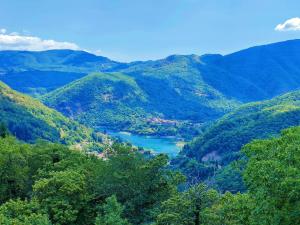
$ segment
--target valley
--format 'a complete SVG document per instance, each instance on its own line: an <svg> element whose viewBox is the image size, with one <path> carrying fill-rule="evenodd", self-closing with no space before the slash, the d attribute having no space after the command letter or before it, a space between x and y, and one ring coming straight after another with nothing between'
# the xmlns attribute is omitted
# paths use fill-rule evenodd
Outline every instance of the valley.
<svg viewBox="0 0 300 225"><path fill-rule="evenodd" d="M112 131L113 136L120 137L140 147L154 148L158 151L175 152L179 151L175 140L191 141L194 137L199 137L185 147L183 154L201 161L200 152L205 150L186 150L199 148L192 146L200 145L203 149L211 142L206 133L222 121L221 117L237 110L246 103L253 101L269 99L278 95L300 88L299 71L297 66L300 61L300 57L296 49L300 49L300 40L294 40L289 41L254 47L223 56L210 54L201 56L193 55L172 55L163 59L122 63L81 51L65 50L54 50L37 52L23 51L0 51L0 58L1 80L16 90L32 96L71 119L95 130L99 127ZM232 151L232 146L226 147L223 141L218 141L209 148L211 152L218 152L217 145L228 148L227 152ZM256 136L247 135L244 139L245 144ZM132 133L128 136L118 133L123 131ZM261 137L266 137L271 133L267 130ZM202 136L205 143L197 144ZM169 143L169 136L176 137ZM240 144L234 152L240 149ZM282 128L290 126L286 124ZM224 138L224 134L219 134ZM281 128L277 127L278 132Z"/></svg>
<svg viewBox="0 0 300 225"><path fill-rule="evenodd" d="M266 207L275 215L274 204L280 205L284 198L285 213L294 207L287 194L299 185L300 101L300 39L248 48L228 55L172 55L163 59L122 63L81 51L67 50L54 50L37 52L23 51L0 51L0 169L4 171L0 177L2 182L0 190L0 218L10 218L12 208L19 207L22 215L39 224L50 225L50 220L57 224L87 224L94 225L94 221L102 221L106 214L113 215L125 225L134 224L176 225L201 217L208 225L223 225L222 219L225 215L230 225L243 224L245 217L254 221L267 213L260 211L258 207ZM289 215L292 221L299 221L291 211ZM266 218L266 224L274 224L274 220ZM37 218L26 216L37 211ZM272 203L264 202L265 198L272 199ZM119 210L115 216L115 208Z"/></svg>
<svg viewBox="0 0 300 225"><path fill-rule="evenodd" d="M300 225L300 0L295 0L169 0L133 1L91 0L1 0L0 9L0 225Z"/></svg>
<svg viewBox="0 0 300 225"><path fill-rule="evenodd" d="M155 154L159 154L161 153L166 154L171 158L175 157L179 153L182 148L184 143L183 140L181 140L175 137L169 136L171 137L150 136L134 134L132 134L128 132L124 132L106 131L105 134L107 134L112 137L119 139L121 141L132 144L133 145L142 148L142 149L147 151L148 150L153 153Z"/></svg>
<svg viewBox="0 0 300 225"><path fill-rule="evenodd" d="M299 71L297 66L300 62L298 51L300 44L299 40L289 41L254 47L224 56L220 55L173 55L160 60L121 63L113 61L107 58L80 51L64 50L56 50L41 52L2 51L0 54L1 80L9 85L14 89L38 98L48 106L89 127L105 126L109 129L126 131L137 134L159 136L176 136L190 140L202 132L203 127L243 104L248 102L268 99L287 92L295 90L300 86Z"/></svg>

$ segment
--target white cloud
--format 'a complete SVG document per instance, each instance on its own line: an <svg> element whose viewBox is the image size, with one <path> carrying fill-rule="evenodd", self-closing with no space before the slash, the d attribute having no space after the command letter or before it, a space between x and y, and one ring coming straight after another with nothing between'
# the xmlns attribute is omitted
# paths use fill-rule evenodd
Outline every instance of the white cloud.
<svg viewBox="0 0 300 225"><path fill-rule="evenodd" d="M0 50L18 50L39 51L55 49L65 49L80 50L80 48L77 44L69 42L61 42L53 40L49 40L38 38L40 37L32 36L22 35L15 32L8 34L6 33L6 29L0 29Z"/></svg>
<svg viewBox="0 0 300 225"><path fill-rule="evenodd" d="M282 24L278 24L275 28L276 31L300 31L300 18L298 17L294 17L296 18L292 18L287 20L283 23Z"/></svg>

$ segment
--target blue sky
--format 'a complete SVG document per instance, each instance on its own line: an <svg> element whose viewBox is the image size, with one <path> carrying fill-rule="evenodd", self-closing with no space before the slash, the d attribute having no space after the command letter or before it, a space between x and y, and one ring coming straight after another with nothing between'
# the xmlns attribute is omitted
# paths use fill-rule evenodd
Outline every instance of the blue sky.
<svg viewBox="0 0 300 225"><path fill-rule="evenodd" d="M75 49L85 49L121 61L144 60L162 58L171 54L194 54L217 53L226 54L251 46L292 39L300 38L300 29L285 31L276 31L275 27L289 19L300 17L300 0L183 0L39 0L1 0L0 11L0 32L4 40L0 45L0 49L10 49L26 48L30 46L29 50L41 50L53 47L63 48L66 46ZM17 48L14 42L18 42ZM37 39L25 38L29 37Z"/></svg>

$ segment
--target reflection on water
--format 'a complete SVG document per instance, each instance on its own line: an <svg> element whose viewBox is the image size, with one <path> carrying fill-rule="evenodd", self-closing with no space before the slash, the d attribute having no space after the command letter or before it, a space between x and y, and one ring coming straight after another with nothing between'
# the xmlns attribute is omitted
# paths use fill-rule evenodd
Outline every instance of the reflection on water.
<svg viewBox="0 0 300 225"><path fill-rule="evenodd" d="M181 147L177 145L178 140L174 138L170 137L158 137L139 135L133 134L126 132L119 132L107 131L107 134L111 136L119 138L123 141L125 142L129 142L134 145L136 146L143 147L143 148L148 150L152 150L156 153L163 153L167 154L172 157L177 155L176 154L181 150Z"/></svg>

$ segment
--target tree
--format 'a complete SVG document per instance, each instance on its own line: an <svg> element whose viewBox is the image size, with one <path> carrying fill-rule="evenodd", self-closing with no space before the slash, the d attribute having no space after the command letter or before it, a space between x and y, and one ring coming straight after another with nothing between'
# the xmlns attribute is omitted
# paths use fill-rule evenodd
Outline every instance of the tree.
<svg viewBox="0 0 300 225"><path fill-rule="evenodd" d="M109 157L102 166L95 166L94 174L94 181L90 181L94 184L94 188L91 188L94 192L95 199L101 201L110 196L115 195L120 203L125 207L124 212L125 217L133 224L140 224L151 221L154 219L156 212L160 206L161 202L165 201L173 194L176 189L178 184L182 181L182 176L167 170L166 168L168 161L167 157L164 155L159 155L155 157L147 158L127 146L119 145L115 145Z"/></svg>
<svg viewBox="0 0 300 225"><path fill-rule="evenodd" d="M281 137L267 140L254 141L246 146L243 151L249 159L244 175L245 182L249 190L249 194L255 201L252 219L254 224L268 225L267 224L281 225L300 224L300 212L299 214L300 201L300 127L296 127L283 131Z"/></svg>
<svg viewBox="0 0 300 225"><path fill-rule="evenodd" d="M175 225L179 224L186 225L198 225L202 224L201 220L203 211L217 201L218 197L218 193L213 190L209 190L207 186L203 184L199 184L189 188L186 192L178 193L162 203L161 212L157 217L156 221L158 225Z"/></svg>
<svg viewBox="0 0 300 225"><path fill-rule="evenodd" d="M19 199L15 200L11 200L0 206L0 224L11 225L51 225L51 223L49 219L47 214L42 210L41 209L38 203L34 201L22 201Z"/></svg>
<svg viewBox="0 0 300 225"><path fill-rule="evenodd" d="M246 188L244 184L242 174L244 169L247 162L243 159L238 160L240 161L235 161L232 163L228 165L217 171L215 178L215 185L218 191L222 192L220 193L226 193L224 192L228 191L232 193L245 192Z"/></svg>
<svg viewBox="0 0 300 225"><path fill-rule="evenodd" d="M6 125L4 123L0 123L0 137L4 138L8 136L9 134L9 132Z"/></svg>
<svg viewBox="0 0 300 225"><path fill-rule="evenodd" d="M176 224L185 225L194 225L194 208L191 200L187 198L186 197L185 195L178 193L162 203L162 207L161 208L162 212L157 216L156 221L156 225L178 225Z"/></svg>
<svg viewBox="0 0 300 225"><path fill-rule="evenodd" d="M253 202L250 196L246 194L242 194L238 193L239 194L234 195L229 192L226 192L212 207L206 208L202 214L203 224L208 225L251 225L250 218L251 213Z"/></svg>
<svg viewBox="0 0 300 225"><path fill-rule="evenodd" d="M119 204L115 195L111 196L106 199L106 203L101 207L101 213L96 219L95 225L129 225L128 221L126 219L122 218L122 215L124 208L120 203Z"/></svg>
<svg viewBox="0 0 300 225"><path fill-rule="evenodd" d="M201 183L201 184L196 185L191 187L186 193L188 199L190 199L194 208L193 207L194 219L194 224L196 225L200 225L201 221L201 214L205 208L210 207L218 198L218 193L214 190L209 190L207 186L206 185Z"/></svg>
<svg viewBox="0 0 300 225"><path fill-rule="evenodd" d="M10 199L21 198L25 198L30 188L27 182L29 179L29 168L27 160L27 155L30 148L28 145L18 143L14 137L10 137L0 139L0 203L4 203L6 201Z"/></svg>
<svg viewBox="0 0 300 225"><path fill-rule="evenodd" d="M34 184L33 189L33 194L40 204L43 209L49 214L50 218L53 223L66 224L70 224L75 223L79 216L80 211L86 206L88 199L88 194L86 189L85 176L76 171L70 170L65 170L67 171L52 172L49 174L49 178L44 178L39 180Z"/></svg>

